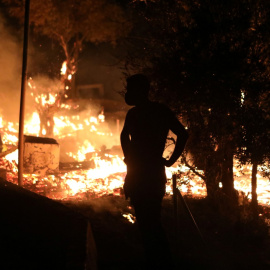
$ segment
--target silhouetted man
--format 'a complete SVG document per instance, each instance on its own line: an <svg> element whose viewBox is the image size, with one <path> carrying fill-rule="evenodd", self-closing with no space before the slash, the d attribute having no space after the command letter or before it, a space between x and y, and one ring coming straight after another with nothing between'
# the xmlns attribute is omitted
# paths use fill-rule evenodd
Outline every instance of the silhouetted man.
<svg viewBox="0 0 270 270"><path fill-rule="evenodd" d="M185 129L169 108L164 105L149 101L148 96L150 88L150 84L146 76L139 74L128 77L127 82L125 100L128 105L135 106L128 111L121 135L121 143L127 167L127 174L125 179L124 190L126 196L130 201L134 208L137 222L142 236L148 265L148 269L170 269L169 265L171 261L168 243L160 221L162 200L165 193L166 176L165 173L165 166L169 167L174 164L181 154L187 141L188 135ZM170 158L167 160L162 157L166 141L169 129L177 136L175 148Z"/></svg>

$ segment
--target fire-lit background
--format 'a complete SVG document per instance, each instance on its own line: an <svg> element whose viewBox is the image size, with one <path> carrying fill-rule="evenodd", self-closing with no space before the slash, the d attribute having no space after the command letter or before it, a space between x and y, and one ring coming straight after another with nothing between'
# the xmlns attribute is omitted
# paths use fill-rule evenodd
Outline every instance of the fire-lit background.
<svg viewBox="0 0 270 270"><path fill-rule="evenodd" d="M33 191L55 199L79 199L84 200L95 197L112 194L116 196L121 195L126 170L120 145L119 137L125 116L128 109L119 93L123 90L125 77L120 69L116 59L109 53L114 50L109 46L88 44L83 48L79 62L74 70L70 62L64 58L63 52L58 53L59 47L47 38L38 38L30 35L29 44L29 58L26 94L26 104L24 134L33 136L54 138L59 146L59 167L53 172L49 170L46 157L42 157L44 166L37 171L30 173L24 173L23 186ZM14 183L18 181L18 171L17 167L18 157L18 129L20 89L22 44L21 33L7 16L2 14L0 18L0 30L1 34L0 49L1 53L0 58L0 132L3 145L0 159L1 176ZM168 182L167 187L167 194L171 194L171 180L173 172L180 174L182 180L179 184L181 191L187 194L201 196L206 196L206 189L204 181L199 177L200 171L196 174L183 164L178 162L173 168L167 169ZM240 202L246 195L250 200L251 186L251 165L238 165L238 161L234 158L234 186L240 193ZM258 184L257 189L259 203L269 205L270 201L270 187L268 178L262 176L259 166L257 177ZM170 152L168 147L165 157Z"/></svg>

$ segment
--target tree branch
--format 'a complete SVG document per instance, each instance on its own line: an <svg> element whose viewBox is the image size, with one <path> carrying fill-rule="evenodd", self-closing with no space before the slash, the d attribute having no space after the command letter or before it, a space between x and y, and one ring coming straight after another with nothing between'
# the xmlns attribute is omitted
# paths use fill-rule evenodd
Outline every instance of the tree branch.
<svg viewBox="0 0 270 270"><path fill-rule="evenodd" d="M201 178L205 181L206 179L205 175L202 174L197 171L194 166L190 165L186 159L186 157L182 157L182 161L183 160L185 165L195 174Z"/></svg>

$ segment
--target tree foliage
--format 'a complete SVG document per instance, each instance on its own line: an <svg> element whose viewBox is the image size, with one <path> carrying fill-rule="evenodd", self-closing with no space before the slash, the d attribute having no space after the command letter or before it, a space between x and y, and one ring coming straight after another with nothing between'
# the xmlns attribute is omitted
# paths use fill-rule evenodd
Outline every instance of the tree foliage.
<svg viewBox="0 0 270 270"><path fill-rule="evenodd" d="M50 0L46 1L40 0L36 0L30 2L30 24L35 32L46 36L56 41L62 47L67 63L67 75L76 73L78 57L84 42L98 43L107 42L115 45L118 40L126 35L130 30L131 26L126 16L122 7L112 0ZM23 22L24 16L24 1L18 0L1 0L7 4L11 15L18 18Z"/></svg>
<svg viewBox="0 0 270 270"><path fill-rule="evenodd" d="M269 134L267 127L269 116L269 109L262 100L269 96L269 51L268 47L269 25L268 21L270 9L269 4L262 1L243 0L231 1L212 1L208 0L186 1L173 0L169 1L146 1L146 4L138 0L133 7L147 23L147 34L141 43L141 47L134 60L132 56L127 60L128 68L147 73L151 78L154 84L153 97L170 105L182 119L188 127L191 135L187 148L192 157L191 161L195 166L204 170L206 183L209 195L214 197L220 181L223 185L223 190L229 197L233 198L235 193L233 187L233 157L237 153L248 162L248 152L260 148L263 156L267 156L267 149L259 146L258 142L264 141L261 145L269 144ZM242 98L244 92L246 98L244 104ZM251 96L257 97L248 102Z"/></svg>

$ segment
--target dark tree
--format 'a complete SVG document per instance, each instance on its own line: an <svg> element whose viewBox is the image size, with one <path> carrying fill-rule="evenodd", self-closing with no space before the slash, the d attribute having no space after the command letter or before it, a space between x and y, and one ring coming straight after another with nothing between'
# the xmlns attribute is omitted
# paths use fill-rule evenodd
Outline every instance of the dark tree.
<svg viewBox="0 0 270 270"><path fill-rule="evenodd" d="M268 45L270 41L268 35L270 27L269 12L270 4L258 1L254 10L250 32L251 45L247 58L246 69L244 74L242 90L241 113L241 135L238 147L238 157L242 164L248 163L252 164L252 203L255 214L257 213L257 195L256 191L257 183L257 173L259 165L269 164L270 156L270 133L268 128L270 124L270 109L269 111L270 94L269 89L270 85L269 76L269 64L270 51Z"/></svg>
<svg viewBox="0 0 270 270"><path fill-rule="evenodd" d="M233 157L238 151L242 137L243 113L241 98L243 91L250 92L251 88L246 88L246 78L253 77L256 82L260 79L249 59L250 53L257 41L262 46L268 43L257 36L257 29L254 29L254 23L260 15L257 1L211 1L207 0L193 1L147 1L147 5L141 2L135 3L134 8L147 23L146 30L141 42L141 47L134 60L131 56L127 60L127 67L148 74L154 82L153 98L160 100L170 105L186 124L191 134L187 149L192 159L186 160L190 165L204 170L204 177L209 198L216 200L217 194L220 194L219 183L223 186L222 190L226 196L226 200L237 203L237 194L234 189L233 176ZM266 88L268 78L264 77L263 87ZM264 11L269 14L269 8L266 4ZM267 30L267 23L261 21Z"/></svg>
<svg viewBox="0 0 270 270"><path fill-rule="evenodd" d="M66 89L71 89L69 96L74 98L74 78L77 70L79 53L83 48L84 42L90 42L96 44L106 42L116 45L117 40L126 35L130 31L131 25L127 20L126 16L122 7L112 0L50 0L46 1L40 0L31 1L30 8L30 24L33 28L34 32L44 35L56 41L62 49L66 62L66 72L63 72L62 77ZM9 8L10 15L19 18L22 22L24 11L24 1L18 0L2 0Z"/></svg>

